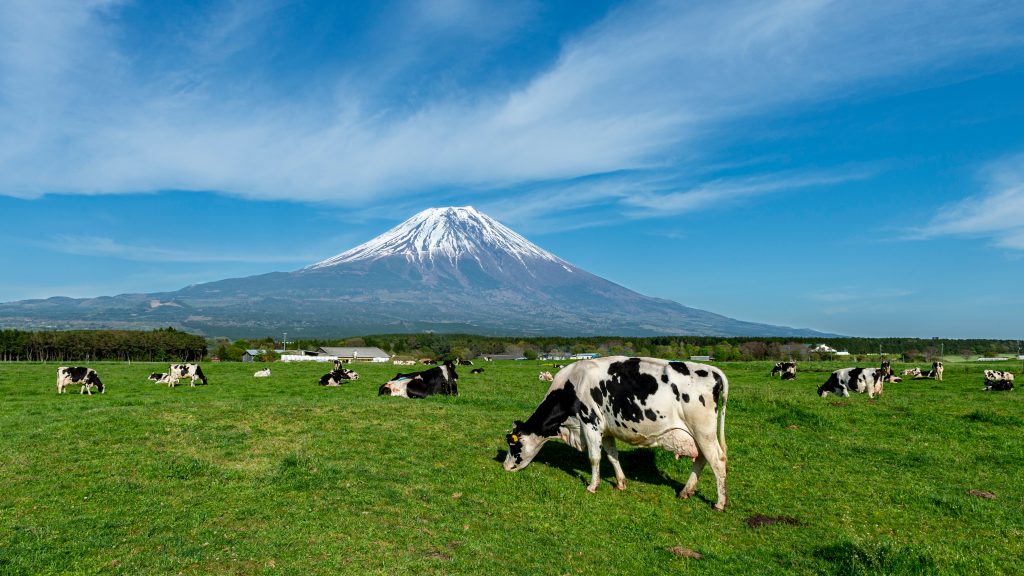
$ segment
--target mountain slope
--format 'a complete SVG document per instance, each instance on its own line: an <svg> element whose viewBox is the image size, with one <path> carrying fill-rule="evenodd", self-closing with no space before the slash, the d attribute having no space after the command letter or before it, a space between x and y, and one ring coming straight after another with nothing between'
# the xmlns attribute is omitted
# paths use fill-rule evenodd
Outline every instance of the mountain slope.
<svg viewBox="0 0 1024 576"><path fill-rule="evenodd" d="M362 245L293 272L280 272L195 285L173 292L81 300L58 298L0 304L0 324L6 326L37 327L149 327L173 325L210 334L253 335L285 330L294 334L327 336L429 330L486 334L633 335L689 334L714 335L766 335L819 336L819 332L744 322L669 301L645 296L580 269L537 246L495 220L471 207L427 209Z"/></svg>

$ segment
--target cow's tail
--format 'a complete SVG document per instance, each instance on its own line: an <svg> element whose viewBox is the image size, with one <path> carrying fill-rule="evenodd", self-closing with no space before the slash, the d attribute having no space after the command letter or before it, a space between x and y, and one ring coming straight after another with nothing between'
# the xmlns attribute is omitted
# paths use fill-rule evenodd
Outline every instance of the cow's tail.
<svg viewBox="0 0 1024 576"><path fill-rule="evenodd" d="M720 397L720 408L718 416L718 438L722 454L726 456L727 450L725 431L725 420L728 392L728 380L724 373L725 372L721 372L722 382L722 389Z"/></svg>

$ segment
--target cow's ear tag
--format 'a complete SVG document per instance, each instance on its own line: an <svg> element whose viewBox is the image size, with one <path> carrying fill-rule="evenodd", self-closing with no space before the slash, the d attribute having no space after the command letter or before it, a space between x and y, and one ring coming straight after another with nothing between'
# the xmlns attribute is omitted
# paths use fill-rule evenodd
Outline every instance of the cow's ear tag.
<svg viewBox="0 0 1024 576"><path fill-rule="evenodd" d="M513 434L511 437L512 443L517 443L519 442L519 438L518 436Z"/></svg>

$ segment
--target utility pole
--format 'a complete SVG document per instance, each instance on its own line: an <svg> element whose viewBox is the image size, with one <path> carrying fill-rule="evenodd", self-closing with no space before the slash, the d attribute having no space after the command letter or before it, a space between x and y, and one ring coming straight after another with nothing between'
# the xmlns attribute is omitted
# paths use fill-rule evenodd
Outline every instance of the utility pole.
<svg viewBox="0 0 1024 576"><path fill-rule="evenodd" d="M287 351L287 333L285 332L284 331L283 336L282 347L283 351Z"/></svg>

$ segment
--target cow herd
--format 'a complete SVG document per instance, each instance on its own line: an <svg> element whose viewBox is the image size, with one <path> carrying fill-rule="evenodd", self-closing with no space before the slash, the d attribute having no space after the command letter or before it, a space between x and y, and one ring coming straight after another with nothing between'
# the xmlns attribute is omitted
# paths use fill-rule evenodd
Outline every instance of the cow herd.
<svg viewBox="0 0 1024 576"><path fill-rule="evenodd" d="M596 491L600 483L599 472L602 450L614 470L617 490L625 489L625 477L618 457L616 439L638 447L660 447L674 454L677 459L684 456L693 460L691 475L677 496L685 499L693 494L704 465L710 465L716 480L717 497L713 508L723 510L727 504L726 471L725 413L729 387L726 375L717 367L691 362L617 356L574 362L555 373L541 372L538 379L552 382L541 403L525 421L515 421L506 439L508 447L503 466L508 472L523 469L533 460L547 441L556 438L587 455L591 465L590 493ZM378 395L421 398L433 395L459 395L456 365L472 365L470 361L446 361L419 372L399 373L378 388ZM885 383L900 381L886 360L877 368L845 368L833 371L817 391L819 396L866 393L870 398L883 393ZM71 385L81 385L80 394L106 391L96 371L86 367L60 367L57 376L58 394ZM199 364L172 364L167 373L150 373L149 380L173 387L182 379L208 384ZM336 361L333 370L320 377L320 386L336 386L359 378L359 374ZM1013 390L1014 374L1005 371L985 370L985 390L1002 391ZM903 376L943 380L943 364L935 361L928 371L916 367L901 371ZM768 376L780 375L783 381L797 379L797 365L793 361L776 363ZM270 377L269 367L254 373L254 378ZM473 374L483 373L483 369L472 369Z"/></svg>

